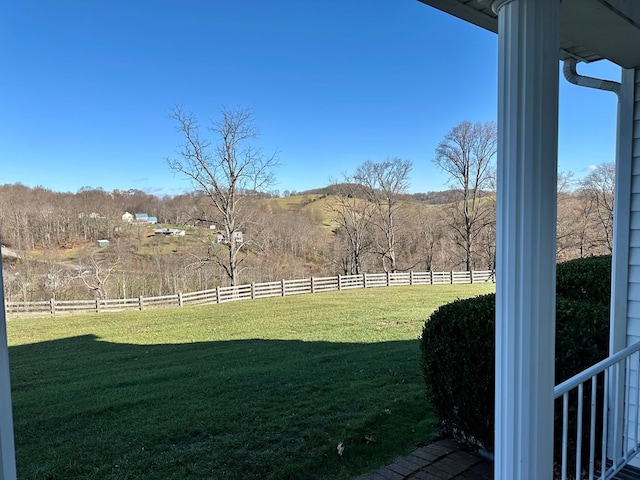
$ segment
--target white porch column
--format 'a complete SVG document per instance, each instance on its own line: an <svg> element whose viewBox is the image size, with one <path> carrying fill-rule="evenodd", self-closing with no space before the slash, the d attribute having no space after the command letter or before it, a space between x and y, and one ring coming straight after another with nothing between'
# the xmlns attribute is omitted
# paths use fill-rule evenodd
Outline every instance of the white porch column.
<svg viewBox="0 0 640 480"><path fill-rule="evenodd" d="M498 0L499 29L498 84L498 137L496 346L495 479L538 480L552 478L553 458L553 413L555 314L556 211L557 142L558 119L559 0Z"/></svg>
<svg viewBox="0 0 640 480"><path fill-rule="evenodd" d="M639 227L637 216L639 209L638 181L640 177L640 144L634 148L635 143L640 136L640 128L634 128L635 117L640 118L636 105L636 97L640 99L638 88L640 84L640 69L621 69L621 88L618 97L618 111L616 145L613 239L610 349L608 353L612 354L640 340L640 319L637 313L629 314L630 305L636 311L640 296L635 286L638 282L638 273L634 267L634 276L630 271L638 262L637 240L632 245L632 238L636 238Z"/></svg>
<svg viewBox="0 0 640 480"><path fill-rule="evenodd" d="M2 277L2 262L0 257L0 480L16 480L16 469L13 426L12 413L8 349L6 331L6 315L4 299L4 291Z"/></svg>
<svg viewBox="0 0 640 480"><path fill-rule="evenodd" d="M622 70L620 92L618 98L618 114L616 156L616 171L614 217L614 239L612 261L612 287L611 310L610 355L640 340L640 270L638 266L640 262L640 168L640 68ZM628 399L629 416L627 420L630 433L634 432L640 415L640 408L637 404L636 380L640 374L637 367L632 365L630 382L623 385L618 385L618 397L617 412L623 412L625 398ZM608 457L619 458L623 451L635 448L639 440L633 434L625 443L614 437L610 430ZM624 419L614 414L615 408L609 412L609 425L614 425L617 420L618 433L624 430ZM640 468L640 459L637 455L629 464ZM610 389L617 387L611 377Z"/></svg>

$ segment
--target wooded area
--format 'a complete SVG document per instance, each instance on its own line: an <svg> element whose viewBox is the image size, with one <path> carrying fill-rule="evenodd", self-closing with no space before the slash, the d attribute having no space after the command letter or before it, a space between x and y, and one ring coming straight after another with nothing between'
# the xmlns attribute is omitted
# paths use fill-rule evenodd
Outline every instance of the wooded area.
<svg viewBox="0 0 640 480"><path fill-rule="evenodd" d="M139 190L111 191L86 187L75 193L63 193L16 184L0 185L0 237L3 246L5 299L10 302L124 299L154 297L284 279L420 271L495 270L495 178L496 124L462 122L450 131L436 149L433 164L449 175L448 191L409 194L412 162L394 156L378 162L366 160L351 173L325 187L301 193L270 190L275 183L273 169L279 165L276 154L266 155L252 143L259 133L250 110L221 108L220 119L201 131L198 119L178 106L171 115L184 139L176 159L168 159L168 167L192 180L193 192L163 198ZM558 261L612 252L614 165L603 163L578 180L570 173L558 175Z"/></svg>
<svg viewBox="0 0 640 480"><path fill-rule="evenodd" d="M98 189L85 189L76 193L61 193L18 185L1 185L0 190L0 235L6 248L3 260L6 301L34 301L123 298L169 295L229 285L228 275L212 260L213 250L223 248L217 241L218 230L205 198L196 194L159 197L135 190L106 192ZM366 221L358 228L345 217L350 203L366 209L366 199L359 194L355 185L336 184L310 193L282 196L275 192L247 202L246 230L242 232L246 246L239 275L241 283L276 281L283 278L304 278L392 271L383 246L388 245L384 230ZM393 206L395 217L394 228L395 272L465 270L467 252L459 243L451 222L456 219L461 192L450 190L443 192L398 196ZM558 196L558 260L610 253L613 202L612 166L604 163L579 183L567 175L560 176ZM495 211L492 207L488 227L478 235L472 251L471 269L494 270L495 250ZM154 235L155 224L122 221L124 212L144 212L156 216L161 226L185 229L186 236ZM354 230L359 236L359 250L354 254ZM97 240L109 239L109 247L98 247ZM488 193L482 200L493 207L493 197Z"/></svg>

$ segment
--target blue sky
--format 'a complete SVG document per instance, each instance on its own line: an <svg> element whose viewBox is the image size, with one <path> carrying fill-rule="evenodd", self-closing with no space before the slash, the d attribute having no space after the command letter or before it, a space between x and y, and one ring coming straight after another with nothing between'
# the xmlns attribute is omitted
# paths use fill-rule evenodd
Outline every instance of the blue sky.
<svg viewBox="0 0 640 480"><path fill-rule="evenodd" d="M315 189L352 172L366 160L379 161L391 156L412 160L411 191L421 192L444 189L447 179L432 163L436 146L451 129L462 121L495 121L497 106L497 36L412 0L5 0L0 6L0 184L15 183L73 192L88 186L109 190L132 188L169 196L190 189L187 180L167 168L166 157L174 157L181 140L167 112L178 103L204 120L217 114L220 106L251 108L262 134L256 143L269 152L278 151L282 166L275 171L279 191ZM561 79L559 169L584 175L591 165L614 161L616 99L614 94L574 86ZM619 80L619 68L605 62L580 67L579 72Z"/></svg>

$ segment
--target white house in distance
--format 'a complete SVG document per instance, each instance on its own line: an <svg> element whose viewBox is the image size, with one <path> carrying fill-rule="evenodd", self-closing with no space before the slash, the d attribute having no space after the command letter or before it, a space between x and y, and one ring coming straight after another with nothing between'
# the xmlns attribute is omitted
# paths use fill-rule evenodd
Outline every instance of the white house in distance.
<svg viewBox="0 0 640 480"><path fill-rule="evenodd" d="M563 61L567 80L582 86L617 91L619 103L618 116L612 283L610 357L605 363L617 366L604 388L608 414L604 414L605 428L602 463L607 463L605 478L613 478L639 450L638 427L640 423L638 360L631 361L631 352L640 345L640 214L640 0L419 0L424 3L498 34L498 112L496 333L495 479L553 479L553 448L562 448L553 442L554 396L563 388L554 388L556 195L558 120L559 61ZM621 67L621 83L615 85L579 75L576 70L576 63L597 61L607 59Z"/></svg>
<svg viewBox="0 0 640 480"><path fill-rule="evenodd" d="M158 221L156 216L150 216L146 213L138 213L132 214L126 211L122 216L122 220L131 223L139 223L156 224Z"/></svg>

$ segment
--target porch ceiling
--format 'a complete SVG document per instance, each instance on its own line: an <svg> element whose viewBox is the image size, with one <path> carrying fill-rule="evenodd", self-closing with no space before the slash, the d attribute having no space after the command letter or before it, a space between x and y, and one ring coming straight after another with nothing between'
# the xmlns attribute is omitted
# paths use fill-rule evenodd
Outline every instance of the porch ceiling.
<svg viewBox="0 0 640 480"><path fill-rule="evenodd" d="M561 38L559 59L564 59L571 56L586 62L607 59L625 68L640 67L640 0L563 0L561 7ZM496 33L498 29L498 17L490 8L491 0L418 0L424 3Z"/></svg>

